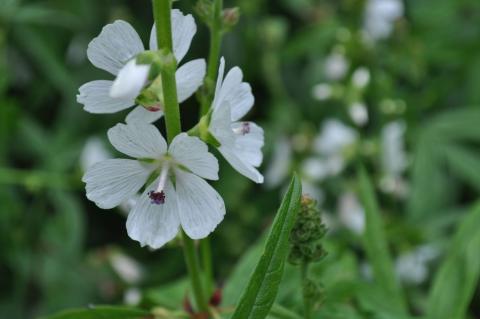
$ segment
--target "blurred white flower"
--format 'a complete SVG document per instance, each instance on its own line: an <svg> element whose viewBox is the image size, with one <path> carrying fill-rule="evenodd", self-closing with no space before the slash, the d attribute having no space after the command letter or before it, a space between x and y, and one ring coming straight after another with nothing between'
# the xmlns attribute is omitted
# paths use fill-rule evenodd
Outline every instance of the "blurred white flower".
<svg viewBox="0 0 480 319"><path fill-rule="evenodd" d="M330 175L330 173L326 161L320 158L315 157L311 157L306 159L302 163L302 175L307 177L309 179L315 181L320 181L324 179Z"/></svg>
<svg viewBox="0 0 480 319"><path fill-rule="evenodd" d="M334 119L330 119L325 122L319 135L315 138L313 147L315 151L324 156L328 156L337 155L341 153L344 149L350 146L355 143L357 139L357 135L356 131L339 121Z"/></svg>
<svg viewBox="0 0 480 319"><path fill-rule="evenodd" d="M353 72L352 79L352 84L356 87L360 89L364 88L369 84L370 80L370 71L365 67L361 67L357 69Z"/></svg>
<svg viewBox="0 0 480 319"><path fill-rule="evenodd" d="M141 291L137 288L130 288L125 292L124 297L124 303L127 305L131 306L135 306L139 304L141 300L142 296Z"/></svg>
<svg viewBox="0 0 480 319"><path fill-rule="evenodd" d="M367 124L369 119L368 111L366 105L362 102L354 102L354 103L350 105L348 109L349 115L353 122L358 126L363 126Z"/></svg>
<svg viewBox="0 0 480 319"><path fill-rule="evenodd" d="M90 137L85 144L81 153L80 158L80 165L83 171L86 171L89 167L98 162L104 161L112 157L111 155L105 146L104 142L100 138L96 137Z"/></svg>
<svg viewBox="0 0 480 319"><path fill-rule="evenodd" d="M408 164L404 143L404 137L406 129L405 123L401 121L395 121L384 126L381 133L381 161L383 173L383 176L380 182L380 187L382 191L392 194L399 198L404 198L408 195L409 188L408 184L405 180L402 175Z"/></svg>
<svg viewBox="0 0 480 319"><path fill-rule="evenodd" d="M322 190L314 184L306 180L302 180L302 194L310 196L313 199L317 201L317 204L321 204L324 200L324 196L325 196Z"/></svg>
<svg viewBox="0 0 480 319"><path fill-rule="evenodd" d="M258 171L257 167L261 165L263 159L263 155L261 150L264 144L264 134L263 129L253 122L238 122L252 107L254 103L254 99L249 83L242 82L243 76L242 71L237 67L232 68L224 78L225 61L222 57L220 64L214 99L212 103L212 109L211 120L209 126L210 133L220 142L219 151L235 170L257 183L263 183L264 179L263 175Z"/></svg>
<svg viewBox="0 0 480 319"><path fill-rule="evenodd" d="M325 83L321 83L314 86L312 90L312 94L314 98L321 101L329 99L332 95L332 89L331 85Z"/></svg>
<svg viewBox="0 0 480 319"><path fill-rule="evenodd" d="M77 101L84 105L85 110L92 113L114 113L134 106L138 95L145 86L150 69L149 65L138 64L136 56L146 50L138 34L128 22L118 20L110 24L106 25L100 34L90 42L87 51L87 56L93 65L108 72L117 77L115 81L99 80L88 82L80 87ZM189 48L193 37L196 32L196 25L192 15L184 15L180 10L174 9L172 13L172 30L173 52L178 63L182 60ZM186 63L179 68L176 73L177 90L179 102L184 101L194 93L203 82L206 66L204 59L198 59ZM127 119L128 123L137 120L151 123L162 116L163 98L160 93L158 97L158 103L155 107L149 106L149 110L142 106L137 106ZM155 27L153 27L150 38L150 50L157 50L157 44Z"/></svg>
<svg viewBox="0 0 480 319"><path fill-rule="evenodd" d="M338 201L337 207L340 221L344 225L349 229L356 234L360 235L364 232L365 226L365 213L363 208L356 196L356 195L350 192L348 192L343 194Z"/></svg>
<svg viewBox="0 0 480 319"><path fill-rule="evenodd" d="M371 39L376 40L386 39L391 33L396 20L403 16L404 8L402 0L368 0L365 11L364 20L364 29Z"/></svg>
<svg viewBox="0 0 480 319"><path fill-rule="evenodd" d="M130 285L138 283L141 279L143 274L140 264L130 257L118 251L116 251L109 255L109 260L112 267L122 280Z"/></svg>
<svg viewBox="0 0 480 319"><path fill-rule="evenodd" d="M320 157L310 157L306 159L301 163L301 167L302 175L306 177L307 179L318 182L323 180L329 177L334 176L341 172L344 167L344 161L342 157L338 155L334 155L326 158Z"/></svg>
<svg viewBox="0 0 480 319"><path fill-rule="evenodd" d="M435 259L439 256L440 252L438 249L430 245L423 245L425 246L420 246L409 252L403 254L398 257L395 262L395 268L398 278L402 281L409 284L421 284L427 279L429 274L428 263Z"/></svg>
<svg viewBox="0 0 480 319"><path fill-rule="evenodd" d="M272 156L271 161L266 170L265 175L265 185L269 188L273 188L279 186L283 182L290 172L290 168L292 160L292 148L289 140L285 137L281 137L274 143L275 147Z"/></svg>
<svg viewBox="0 0 480 319"><path fill-rule="evenodd" d="M407 166L407 157L404 144L404 137L406 129L405 123L401 121L395 121L389 123L383 127L381 134L381 161L383 170L386 175L397 177L402 174Z"/></svg>
<svg viewBox="0 0 480 319"><path fill-rule="evenodd" d="M152 183L147 186L127 218L127 232L131 238L140 242L142 246L146 245L157 249L175 237L181 226L190 238L199 239L208 236L223 219L225 208L222 197L203 179L218 180L218 161L208 150L207 145L197 138L183 133L176 136L168 148L166 142L156 127L150 124L132 123L130 124L118 124L108 131L109 140L117 150L139 160L125 159L110 159L96 164L89 168L83 178L86 185L87 198L95 202L100 208L107 209L112 208L133 197L142 188L152 175L157 176Z"/></svg>
<svg viewBox="0 0 480 319"><path fill-rule="evenodd" d="M348 71L349 65L348 61L343 54L337 51L334 51L326 58L324 66L324 70L326 78L330 80L335 81L342 79Z"/></svg>

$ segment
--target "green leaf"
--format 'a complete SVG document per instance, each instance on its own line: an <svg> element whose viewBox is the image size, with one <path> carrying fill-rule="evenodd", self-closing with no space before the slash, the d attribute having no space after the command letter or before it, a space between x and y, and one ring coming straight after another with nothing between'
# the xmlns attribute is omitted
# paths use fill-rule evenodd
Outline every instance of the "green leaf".
<svg viewBox="0 0 480 319"><path fill-rule="evenodd" d="M477 191L480 191L480 157L477 153L472 151L465 147L461 146L450 146L445 149L445 154L447 159L453 171L460 177L467 182L472 186L476 188Z"/></svg>
<svg viewBox="0 0 480 319"><path fill-rule="evenodd" d="M126 307L106 306L96 306L86 309L77 309L67 310L51 316L43 317L40 319L114 319L146 319L151 317L150 313L144 310Z"/></svg>
<svg viewBox="0 0 480 319"><path fill-rule="evenodd" d="M468 307L476 288L480 274L480 256L479 252L480 242L480 233L478 230L480 227L480 205L477 205L465 218L459 227L455 235L448 254L445 260L436 274L434 280L429 297L427 312L428 318L433 319L461 319L465 318Z"/></svg>
<svg viewBox="0 0 480 319"><path fill-rule="evenodd" d="M401 314L406 314L406 304L403 292L396 278L391 257L388 248L388 243L383 224L381 215L373 186L364 168L362 166L358 172L358 178L360 197L365 210L366 220L366 226L363 238L363 244L373 271L374 277L376 282L382 289L385 296L395 311Z"/></svg>
<svg viewBox="0 0 480 319"><path fill-rule="evenodd" d="M266 241L264 252L257 265L242 296L236 309L231 318L234 319L261 319L266 317L275 299L283 273L286 258L289 251L289 237L299 208L301 197L301 183L298 177L295 175L284 198L273 223L271 231Z"/></svg>

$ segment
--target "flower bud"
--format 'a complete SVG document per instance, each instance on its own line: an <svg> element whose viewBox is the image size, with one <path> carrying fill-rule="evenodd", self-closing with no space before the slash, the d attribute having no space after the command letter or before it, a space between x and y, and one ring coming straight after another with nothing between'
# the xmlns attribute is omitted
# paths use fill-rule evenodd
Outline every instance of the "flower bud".
<svg viewBox="0 0 480 319"><path fill-rule="evenodd" d="M240 17L240 11L238 7L234 7L232 8L228 8L223 10L222 19L224 29L228 30L235 26L238 22Z"/></svg>
<svg viewBox="0 0 480 319"><path fill-rule="evenodd" d="M209 26L211 26L211 20L213 12L213 4L211 0L198 0L196 4L194 9L197 14L202 21Z"/></svg>

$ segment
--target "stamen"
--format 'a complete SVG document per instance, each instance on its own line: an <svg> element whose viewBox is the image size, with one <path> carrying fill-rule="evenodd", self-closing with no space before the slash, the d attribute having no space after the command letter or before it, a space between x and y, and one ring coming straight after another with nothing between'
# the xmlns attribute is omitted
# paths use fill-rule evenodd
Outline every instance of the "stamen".
<svg viewBox="0 0 480 319"><path fill-rule="evenodd" d="M164 191L157 192L153 191L149 191L151 192L148 192L148 196L150 197L152 205L153 204L159 205L165 203L165 195Z"/></svg>
<svg viewBox="0 0 480 319"><path fill-rule="evenodd" d="M148 192L148 196L150 197L152 205L153 204L157 204L155 205L164 204L165 202L166 196L164 190L166 183L168 175L169 168L169 163L167 162L166 161L162 167L161 171L158 185L156 190Z"/></svg>
<svg viewBox="0 0 480 319"><path fill-rule="evenodd" d="M248 122L243 122L240 127L233 129L234 133L238 134L245 135L249 133L250 133L250 123Z"/></svg>

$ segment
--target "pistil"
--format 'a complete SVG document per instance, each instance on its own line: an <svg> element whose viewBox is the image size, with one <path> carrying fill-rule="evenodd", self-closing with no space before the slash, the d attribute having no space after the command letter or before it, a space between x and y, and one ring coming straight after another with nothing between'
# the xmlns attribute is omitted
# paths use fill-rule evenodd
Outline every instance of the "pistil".
<svg viewBox="0 0 480 319"><path fill-rule="evenodd" d="M168 162L165 162L162 167L161 169L159 181L158 185L155 191L150 191L148 194L151 200L151 203L157 205L164 204L166 199L166 195L164 191L166 184L167 179L170 166Z"/></svg>

